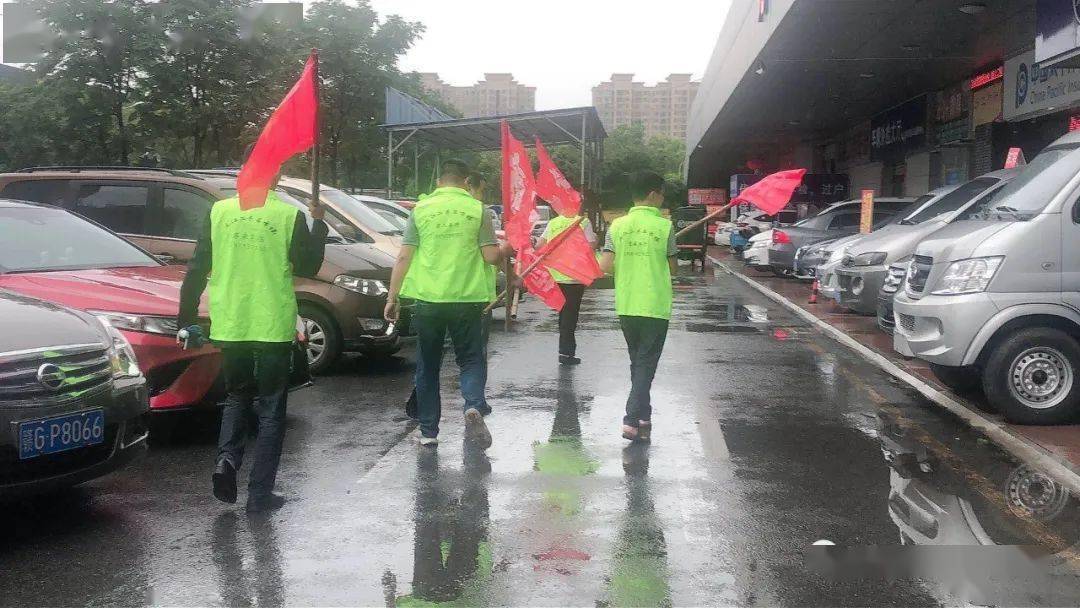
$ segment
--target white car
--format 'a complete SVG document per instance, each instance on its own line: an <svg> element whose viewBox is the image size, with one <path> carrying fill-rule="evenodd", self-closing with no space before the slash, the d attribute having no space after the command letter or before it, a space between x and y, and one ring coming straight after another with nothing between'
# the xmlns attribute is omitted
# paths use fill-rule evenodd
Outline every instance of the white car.
<svg viewBox="0 0 1080 608"><path fill-rule="evenodd" d="M772 234L772 230L770 229L753 236L749 240L750 245L745 250L743 256L746 264L758 270L767 271L771 269L768 260L768 250L771 243Z"/></svg>

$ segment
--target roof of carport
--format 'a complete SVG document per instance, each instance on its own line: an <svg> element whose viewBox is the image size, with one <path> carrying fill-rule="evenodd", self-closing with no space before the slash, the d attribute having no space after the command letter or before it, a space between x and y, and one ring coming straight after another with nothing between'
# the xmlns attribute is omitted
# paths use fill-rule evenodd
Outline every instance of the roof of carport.
<svg viewBox="0 0 1080 608"><path fill-rule="evenodd" d="M713 61L722 63L708 73L701 89L714 98L695 101L695 105L719 107L714 116L695 117L702 132L690 155L688 170L691 185L721 185L706 183L733 171L756 150L813 139L818 135L835 133L907 99L960 82L979 70L1002 62L1002 49L1013 46L1006 38L1009 20L1021 13L1034 14L1034 0L989 0L982 14L970 15L958 10L965 0L893 0L889 2L840 0L795 0L733 90L727 91L709 87L708 79L718 79L728 58L715 55ZM750 35L744 27L734 33L740 38ZM738 49L739 40L726 42Z"/></svg>
<svg viewBox="0 0 1080 608"><path fill-rule="evenodd" d="M585 141L598 141L606 138L606 132L594 107L579 107L508 115L417 123L382 125L390 133L402 133L444 149L485 151L501 149L501 124L504 120L510 124L511 130L529 147L537 136L546 145L579 143L584 129Z"/></svg>

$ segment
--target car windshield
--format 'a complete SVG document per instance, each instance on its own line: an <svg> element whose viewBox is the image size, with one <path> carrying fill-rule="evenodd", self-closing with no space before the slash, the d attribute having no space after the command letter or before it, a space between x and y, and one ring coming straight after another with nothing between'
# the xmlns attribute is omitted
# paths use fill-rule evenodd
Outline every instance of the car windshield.
<svg viewBox="0 0 1080 608"><path fill-rule="evenodd" d="M376 213L359 200L337 189L325 187L321 189L321 196L332 202L344 211L345 215L357 223L381 234L392 235L401 235L401 230Z"/></svg>
<svg viewBox="0 0 1080 608"><path fill-rule="evenodd" d="M1012 181L979 201L968 210L960 219L979 219L1026 220L1041 212L1056 194L1075 176L1080 164L1080 144L1049 148L1038 155L1032 162L1022 169Z"/></svg>
<svg viewBox="0 0 1080 608"><path fill-rule="evenodd" d="M907 223L905 219L920 210L922 207L935 198L933 194L927 194L919 197L913 202L899 211L893 219L898 223L903 224Z"/></svg>
<svg viewBox="0 0 1080 608"><path fill-rule="evenodd" d="M149 267L161 265L158 261L118 236L90 222L64 210L38 207L16 207L12 208L0 208L0 242L4 243L0 251L0 272L32 272L100 268Z"/></svg>
<svg viewBox="0 0 1080 608"><path fill-rule="evenodd" d="M395 213L389 210L384 209L380 209L375 211L384 219L396 227L399 231L404 231L406 224L406 219Z"/></svg>
<svg viewBox="0 0 1080 608"><path fill-rule="evenodd" d="M907 225L916 225L933 219L945 214L958 210L991 187L1000 182L998 178L980 177L966 183L932 203L903 218L899 223Z"/></svg>

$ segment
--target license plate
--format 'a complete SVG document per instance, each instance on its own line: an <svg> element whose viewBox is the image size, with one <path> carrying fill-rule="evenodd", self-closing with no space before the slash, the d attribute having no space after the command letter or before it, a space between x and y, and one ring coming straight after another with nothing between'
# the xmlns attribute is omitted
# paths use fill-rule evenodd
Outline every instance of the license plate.
<svg viewBox="0 0 1080 608"><path fill-rule="evenodd" d="M98 409L60 416L36 420L20 422L18 426L20 459L27 459L98 444L104 442L105 423L103 410Z"/></svg>

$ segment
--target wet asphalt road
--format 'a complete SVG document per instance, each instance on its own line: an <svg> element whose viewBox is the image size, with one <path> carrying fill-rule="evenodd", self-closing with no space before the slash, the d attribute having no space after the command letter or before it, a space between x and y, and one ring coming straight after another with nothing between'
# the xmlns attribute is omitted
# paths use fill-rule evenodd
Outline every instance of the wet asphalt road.
<svg viewBox="0 0 1080 608"><path fill-rule="evenodd" d="M654 438L651 446L628 446L618 433L629 382L625 346L612 313L612 291L587 291L579 334L581 367L561 368L555 363L556 317L529 300L513 333L493 332L489 388L495 444L485 455L463 445L454 364L446 365L442 443L437 450L420 448L399 416L411 386L412 352L382 363L356 358L290 400L289 429L278 487L290 502L273 516L257 518L216 502L208 493L216 430L214 416L182 416L146 459L126 471L68 492L0 507L0 604L7 605L585 605L1077 605L1080 601L1075 544L1080 538L1078 502L1038 472L1019 465L976 434L731 278L696 276L676 293L676 311L654 389ZM837 547L812 548L817 540L831 540Z"/></svg>

